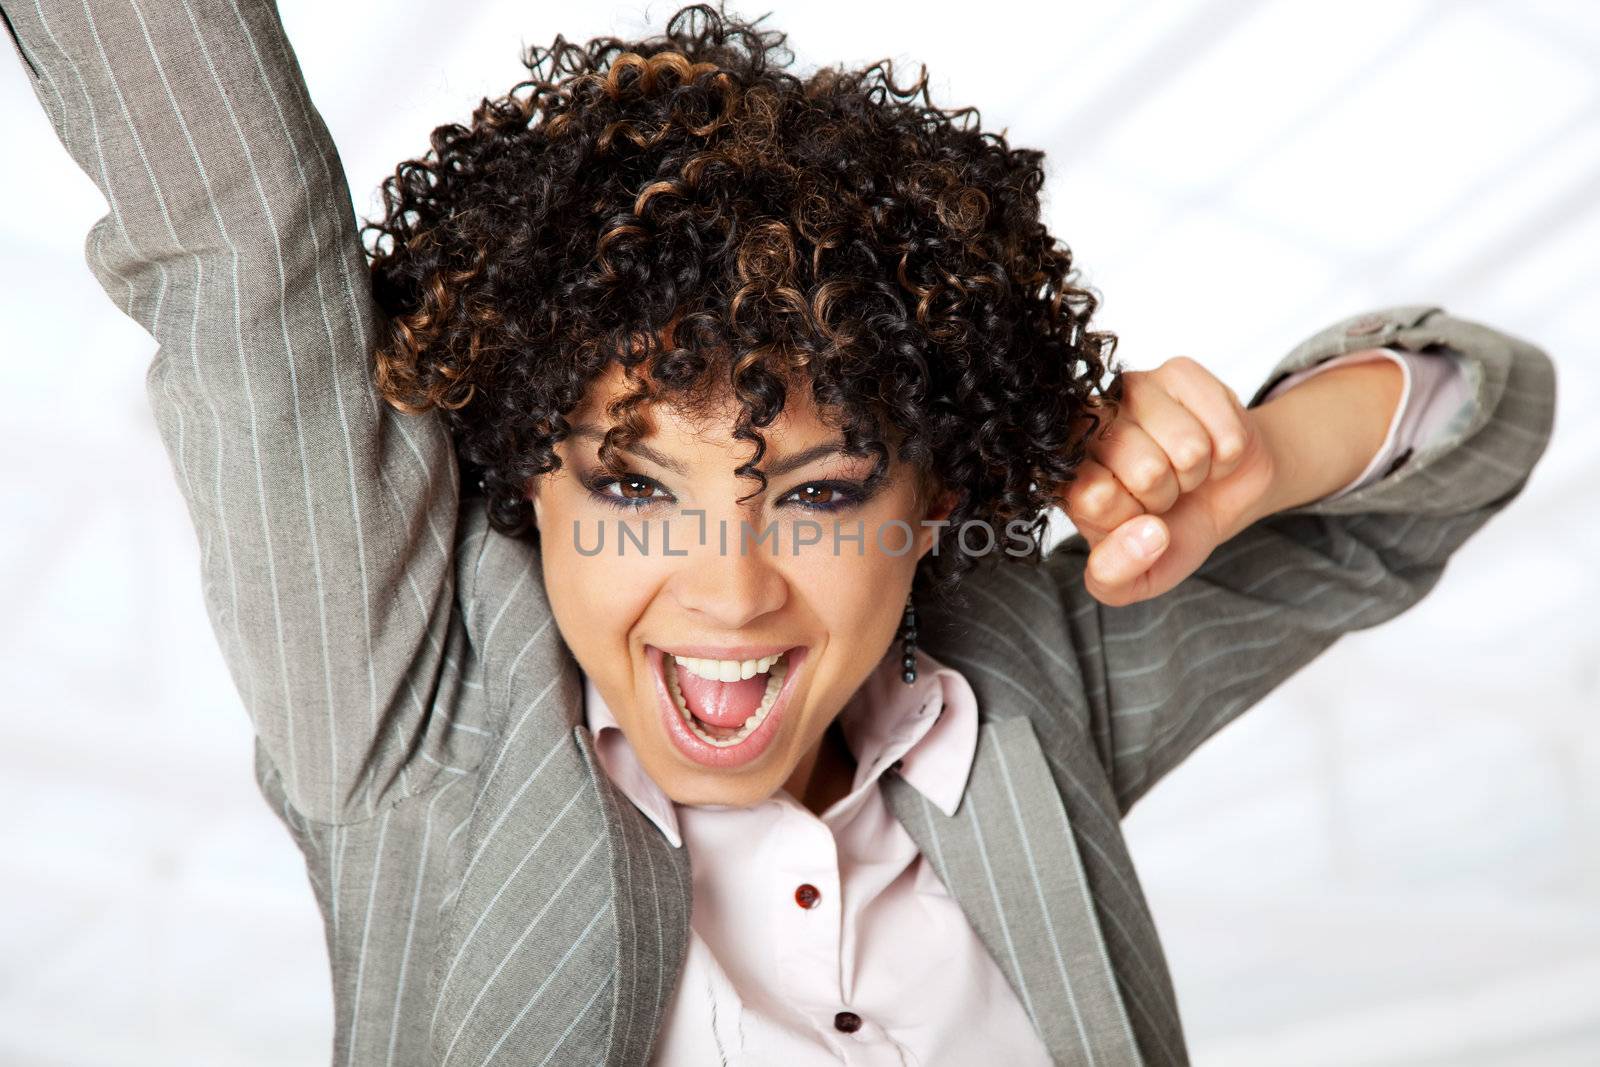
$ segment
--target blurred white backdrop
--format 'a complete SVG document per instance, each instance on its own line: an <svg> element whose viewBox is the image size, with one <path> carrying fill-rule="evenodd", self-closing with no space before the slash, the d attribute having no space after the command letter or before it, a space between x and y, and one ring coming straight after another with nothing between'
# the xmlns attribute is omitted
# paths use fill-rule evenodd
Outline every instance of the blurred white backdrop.
<svg viewBox="0 0 1600 1067"><path fill-rule="evenodd" d="M936 103L978 105L986 126L1048 153L1048 219L1104 299L1099 322L1121 335L1120 357L1136 369L1187 353L1249 395L1287 347L1336 318L1383 304L1428 301L1529 338L1555 358L1560 386L1555 440L1523 496L1463 548L1430 598L1397 621L1346 639L1204 747L1133 811L1126 824L1168 952L1197 1065L1600 1063L1600 574L1600 425L1595 323L1600 307L1600 7L1577 0L1309 4L1254 0L958 4L772 0L733 8L788 32L798 68L894 57L907 75L928 64ZM203 616L195 540L145 403L142 378L155 344L102 294L83 261L83 238L106 204L61 148L9 50L0 50L6 164L0 171L0 359L6 396L0 420L0 856L0 1064L55 1065L288 1065L327 1059L332 1006L321 926L299 854L254 788L248 723ZM340 148L359 215L375 214L377 183L442 125L518 81L523 43L658 30L676 6L282 0L282 12L315 99Z"/></svg>

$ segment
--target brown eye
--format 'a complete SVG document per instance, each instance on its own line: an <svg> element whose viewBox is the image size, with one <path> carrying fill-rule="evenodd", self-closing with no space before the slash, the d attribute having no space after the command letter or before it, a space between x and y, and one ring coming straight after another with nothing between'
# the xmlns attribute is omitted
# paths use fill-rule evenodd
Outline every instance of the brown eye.
<svg viewBox="0 0 1600 1067"><path fill-rule="evenodd" d="M674 498L662 485L647 477L634 474L626 474L619 478L607 475L585 479L584 483L592 497L609 506L630 510L641 510L659 503L671 502Z"/></svg>
<svg viewBox="0 0 1600 1067"><path fill-rule="evenodd" d="M648 499L650 493L654 488L654 484L646 479L634 477L630 477L621 480L618 484L622 491L621 495L625 498L632 499Z"/></svg>
<svg viewBox="0 0 1600 1067"><path fill-rule="evenodd" d="M804 486L799 492L803 501L808 504L823 505L832 503L837 491L831 487L825 486Z"/></svg>
<svg viewBox="0 0 1600 1067"><path fill-rule="evenodd" d="M858 506L864 502L870 494L860 486L826 482L818 482L804 485L791 491L783 500L797 505L802 513L834 513Z"/></svg>

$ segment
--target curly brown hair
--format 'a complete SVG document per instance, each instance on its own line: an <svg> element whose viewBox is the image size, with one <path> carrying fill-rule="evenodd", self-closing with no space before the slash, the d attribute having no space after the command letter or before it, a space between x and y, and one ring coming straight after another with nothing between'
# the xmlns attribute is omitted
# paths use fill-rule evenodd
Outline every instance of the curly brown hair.
<svg viewBox="0 0 1600 1067"><path fill-rule="evenodd" d="M528 79L474 110L471 124L438 126L423 157L402 162L382 186L384 218L369 223L372 291L388 320L377 354L376 381L387 401L404 412L442 411L452 429L465 491L482 490L492 524L506 535L535 537L527 480L561 466L554 450L590 386L610 363L621 363L630 386L599 449L602 464L619 478L628 471L620 453L644 433L643 406L664 398L690 414L733 398L739 411L733 436L754 442L754 455L736 471L764 485L762 428L782 412L787 389L810 387L818 411L854 455L875 455L881 477L891 442L927 485L955 493L944 542L968 520L1027 523L1038 559L1050 505L1086 454L1086 436L1114 413L1120 393L1114 334L1087 328L1098 296L1079 285L1070 250L1041 225L1042 154L980 129L977 109L933 106L925 66L913 85L898 87L889 59L861 69L823 68L803 79L791 73L784 36L700 3L674 13L663 36L629 42L610 37L527 49ZM948 593L975 557L941 550L922 561Z"/></svg>

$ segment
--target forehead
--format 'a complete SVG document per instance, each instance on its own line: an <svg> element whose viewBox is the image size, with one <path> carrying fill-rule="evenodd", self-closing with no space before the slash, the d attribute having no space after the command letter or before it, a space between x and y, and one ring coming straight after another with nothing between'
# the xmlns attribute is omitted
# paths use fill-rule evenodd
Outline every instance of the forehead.
<svg viewBox="0 0 1600 1067"><path fill-rule="evenodd" d="M725 383L704 396L694 397L668 395L640 406L639 410L648 436L663 438L691 438L711 444L736 444L747 450L751 443L732 437L742 405ZM800 442L838 434L823 418L812 397L809 383L803 381L786 389L782 409L770 425L760 428L760 433L770 441L788 437ZM603 432L616 421L608 412L610 405L636 391L619 363L612 363L591 383L583 401L568 419L572 424L594 426Z"/></svg>
<svg viewBox="0 0 1600 1067"><path fill-rule="evenodd" d="M643 436L630 450L672 469L682 469L681 462L700 462L690 458L698 448L717 449L719 466L732 459L734 467L753 457L754 441L733 437L740 406L730 389L723 388L714 400L680 404L668 396L640 407ZM836 425L824 418L813 397L809 379L802 377L785 391L783 408L770 425L756 429L766 443L762 469L777 474L837 448L844 438ZM613 362L591 383L583 401L568 418L569 424L592 432L575 435L585 449L598 449L602 436L617 421L608 412L609 404L635 391L621 365ZM888 471L898 471L905 466L896 453L904 435L890 426L886 440ZM927 468L918 468L911 483L919 494L929 492L936 481ZM570 447L571 437L559 447Z"/></svg>

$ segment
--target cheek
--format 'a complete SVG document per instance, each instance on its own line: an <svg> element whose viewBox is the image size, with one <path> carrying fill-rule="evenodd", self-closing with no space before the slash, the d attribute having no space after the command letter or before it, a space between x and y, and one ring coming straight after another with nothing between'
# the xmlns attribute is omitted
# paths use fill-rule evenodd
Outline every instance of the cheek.
<svg viewBox="0 0 1600 1067"><path fill-rule="evenodd" d="M886 590L909 585L920 555L919 550L927 535L906 491L883 493L859 510L838 517L822 516L815 521L821 532L818 542L801 550L797 558L800 568L817 588L828 590L828 598L854 604L857 614L868 619L883 612L862 611L862 606L881 603Z"/></svg>
<svg viewBox="0 0 1600 1067"><path fill-rule="evenodd" d="M908 504L891 499L839 520L840 540L835 552L832 520L822 523L826 532L822 542L807 549L787 564L791 579L814 605L836 653L844 652L839 661L841 679L866 674L888 647L898 629L918 559L914 538L919 528ZM859 544L852 539L859 528L863 535Z"/></svg>
<svg viewBox="0 0 1600 1067"><path fill-rule="evenodd" d="M540 550L546 592L561 635L587 673L598 674L627 669L628 635L645 611L659 582L651 560L631 551L619 558L614 541L616 522L597 518L587 509L570 507L552 496L541 509ZM604 523L606 541L598 552L600 523Z"/></svg>

